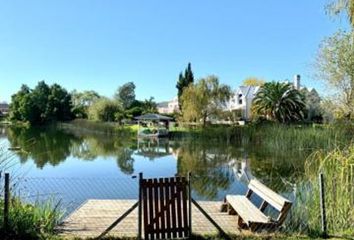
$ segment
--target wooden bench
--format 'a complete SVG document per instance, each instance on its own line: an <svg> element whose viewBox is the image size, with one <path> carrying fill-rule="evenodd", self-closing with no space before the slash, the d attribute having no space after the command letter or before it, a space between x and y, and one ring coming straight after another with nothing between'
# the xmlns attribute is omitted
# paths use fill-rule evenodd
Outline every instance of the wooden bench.
<svg viewBox="0 0 354 240"><path fill-rule="evenodd" d="M251 231L255 231L264 229L273 230L281 225L284 221L291 207L292 203L261 183L257 180L251 180L248 186L248 190L245 196L239 195L226 195L221 211L226 212L226 210L230 214L234 214L238 215L238 224L240 228L247 228L251 230ZM271 206L279 212L277 219L273 219L265 214L264 212L267 206ZM256 207L250 200L250 196L254 193L257 195L263 200L259 208Z"/></svg>

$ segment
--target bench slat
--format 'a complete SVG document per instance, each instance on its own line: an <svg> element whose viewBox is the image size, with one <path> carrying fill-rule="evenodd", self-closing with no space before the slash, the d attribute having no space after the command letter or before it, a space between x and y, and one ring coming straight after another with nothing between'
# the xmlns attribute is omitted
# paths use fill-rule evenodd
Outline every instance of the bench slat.
<svg viewBox="0 0 354 240"><path fill-rule="evenodd" d="M286 199L275 192L257 180L253 179L254 180L251 180L248 186L249 188L261 198L267 202L276 209L281 212L283 208L286 204L291 203L291 202Z"/></svg>
<svg viewBox="0 0 354 240"><path fill-rule="evenodd" d="M270 223L271 221L268 217L261 212L255 205L253 205L251 201L244 196L236 195L226 195L226 200L248 226L252 223Z"/></svg>

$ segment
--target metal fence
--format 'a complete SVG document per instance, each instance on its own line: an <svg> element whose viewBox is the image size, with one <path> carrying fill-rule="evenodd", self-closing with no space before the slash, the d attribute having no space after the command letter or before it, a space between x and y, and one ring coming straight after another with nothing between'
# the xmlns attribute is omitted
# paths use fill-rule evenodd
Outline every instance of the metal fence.
<svg viewBox="0 0 354 240"><path fill-rule="evenodd" d="M238 214L242 217L242 213L238 213L233 210L222 212L223 202L226 195L247 195L249 179L230 175L224 178L217 176L204 176L192 175L191 181L192 189L192 198L196 201L200 208L194 205L192 209L192 227L194 235L216 235L220 233L219 227L230 236L237 235L267 234L304 235L314 235L318 236L331 235L353 237L348 229L354 229L354 183L349 181L347 185L339 187L327 180L321 185L319 181L293 184L281 179L262 179L263 183L287 199L291 201L292 205L284 223L279 226L262 224L250 229L240 222ZM139 183L137 177L115 178L33 178L19 177L6 179L3 174L0 178L1 185L0 190L0 203L2 215L0 222L4 227L9 220L7 212L11 204L10 197L18 199L25 203L35 205L40 207L51 201L51 206L57 206L62 213L58 230L64 235L84 237L97 237L137 202L139 195ZM107 234L116 236L136 236L138 231L137 213L136 209ZM279 212L269 204L263 211L265 216L276 220ZM253 193L249 199L258 209L262 207L264 199ZM212 218L214 224L204 215L203 211ZM344 195L344 199L339 198Z"/></svg>

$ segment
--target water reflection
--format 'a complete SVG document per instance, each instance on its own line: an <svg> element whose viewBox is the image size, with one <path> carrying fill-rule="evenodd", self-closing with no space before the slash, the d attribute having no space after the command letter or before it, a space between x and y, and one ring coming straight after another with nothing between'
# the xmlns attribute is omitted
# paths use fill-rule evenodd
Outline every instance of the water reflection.
<svg viewBox="0 0 354 240"><path fill-rule="evenodd" d="M99 159L115 159L117 167L121 174L130 175L136 174L136 162L139 157L156 164L156 169L161 168L161 161L158 165L157 160L170 159L176 159L176 174L185 176L191 171L193 176L193 189L197 195L209 199L220 199L226 193L234 192L241 193L251 178L258 178L277 191L284 191L288 187L285 182L292 182L301 177L303 162L308 153L299 151L277 152L270 151L261 145L236 146L231 144L203 142L197 142L192 139L171 140L165 139L147 139L125 138L89 132L76 129L58 129L54 127L47 128L7 128L5 133L4 128L0 128L0 133L5 134L12 147L21 147L22 150L17 153L20 162L33 161L37 168L42 169L47 165L54 166L65 165L68 159L81 160L93 162Z"/></svg>

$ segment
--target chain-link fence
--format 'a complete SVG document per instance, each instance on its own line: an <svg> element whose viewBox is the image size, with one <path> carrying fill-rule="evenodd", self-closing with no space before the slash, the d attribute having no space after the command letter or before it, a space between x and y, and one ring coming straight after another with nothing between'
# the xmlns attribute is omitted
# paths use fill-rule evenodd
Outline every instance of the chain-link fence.
<svg viewBox="0 0 354 240"><path fill-rule="evenodd" d="M326 225L328 235L352 236L352 229L354 229L354 183L349 179L341 184L325 177L324 186L324 206L321 205L320 186L317 178L312 181L299 181L295 184L280 178L265 178L257 180L276 193L269 193L267 189L262 190L263 195L251 188L253 194L249 194L250 184L253 177L246 174L232 173L226 171L219 175L191 175L192 197L202 209L201 211L195 204L192 208L192 232L197 235L217 235L221 230L230 236L237 235L272 235L276 234L321 236L322 232L321 212L325 207ZM57 213L60 234L67 236L96 237L102 233L137 203L139 198L139 182L137 177L113 178L41 178L12 177L10 183L11 199L18 199L25 203L44 208L55 208ZM124 236L137 236L138 230L138 211L135 207L122 221L109 231L107 235ZM1 211L4 212L4 179L2 175L1 180L0 195ZM239 196L235 204L225 205L224 201L226 196ZM275 195L288 200L293 204L286 206L278 198L271 200ZM3 224L3 213L0 222ZM13 204L14 200L9 203Z"/></svg>

